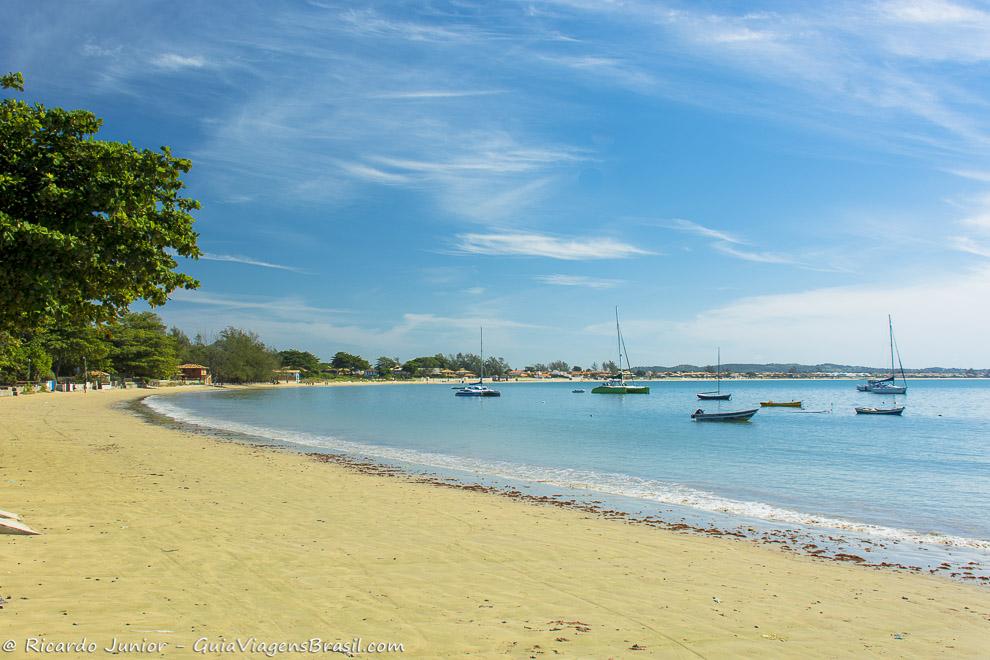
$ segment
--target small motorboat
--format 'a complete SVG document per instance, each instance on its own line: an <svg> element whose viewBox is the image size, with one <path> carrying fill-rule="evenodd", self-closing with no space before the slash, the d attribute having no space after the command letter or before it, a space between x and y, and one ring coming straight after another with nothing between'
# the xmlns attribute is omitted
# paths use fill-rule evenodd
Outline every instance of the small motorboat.
<svg viewBox="0 0 990 660"><path fill-rule="evenodd" d="M572 390L572 393L585 393L585 390L583 389L576 389Z"/></svg>
<svg viewBox="0 0 990 660"><path fill-rule="evenodd" d="M803 406L801 401L778 402L772 401L766 401L759 403L763 407L783 407L798 408L802 408Z"/></svg>
<svg viewBox="0 0 990 660"><path fill-rule="evenodd" d="M906 406L895 406L887 408L873 407L866 406L862 407L856 407L854 411L858 414L883 415L896 415L900 416L903 412Z"/></svg>
<svg viewBox="0 0 990 660"><path fill-rule="evenodd" d="M747 421L751 418L758 412L758 408L739 411L712 413L707 413L700 409L696 410L690 417L696 421Z"/></svg>

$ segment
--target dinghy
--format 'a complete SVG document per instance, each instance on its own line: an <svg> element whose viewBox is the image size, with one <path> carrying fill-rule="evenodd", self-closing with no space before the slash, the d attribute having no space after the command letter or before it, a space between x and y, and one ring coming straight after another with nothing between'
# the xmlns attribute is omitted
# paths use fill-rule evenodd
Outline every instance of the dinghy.
<svg viewBox="0 0 990 660"><path fill-rule="evenodd" d="M799 408L803 407L802 402L800 401L781 402L777 402L770 400L772 401L766 401L759 403L763 407L784 407Z"/></svg>
<svg viewBox="0 0 990 660"><path fill-rule="evenodd" d="M757 413L759 408L746 410L720 413L706 413L701 409L696 410L690 417L696 421L747 421Z"/></svg>
<svg viewBox="0 0 990 660"><path fill-rule="evenodd" d="M0 518L4 518L14 520L19 520L21 519L20 515L2 510L0 510Z"/></svg>
<svg viewBox="0 0 990 660"><path fill-rule="evenodd" d="M854 411L858 414L883 415L901 415L906 407L904 406L896 406L887 408L873 407L856 407Z"/></svg>

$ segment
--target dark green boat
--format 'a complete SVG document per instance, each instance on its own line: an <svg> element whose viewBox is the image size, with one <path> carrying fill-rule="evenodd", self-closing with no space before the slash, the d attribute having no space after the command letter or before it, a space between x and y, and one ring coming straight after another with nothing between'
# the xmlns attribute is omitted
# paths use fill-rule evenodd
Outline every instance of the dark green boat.
<svg viewBox="0 0 990 660"><path fill-rule="evenodd" d="M622 363L624 354L627 368L631 369L621 332L619 323L617 307L615 312L616 318L617 339L618 347L618 356L619 360L618 365L619 373L618 378L612 378L591 390L591 393L604 394L649 394L650 390L649 386L631 384L624 381Z"/></svg>

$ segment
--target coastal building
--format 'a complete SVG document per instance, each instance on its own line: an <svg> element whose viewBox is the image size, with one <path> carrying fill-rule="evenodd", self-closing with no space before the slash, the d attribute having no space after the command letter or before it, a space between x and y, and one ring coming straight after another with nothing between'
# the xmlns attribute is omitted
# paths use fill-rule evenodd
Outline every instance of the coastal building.
<svg viewBox="0 0 990 660"><path fill-rule="evenodd" d="M276 381L285 382L293 382L298 383L301 379L301 369L284 368L273 371Z"/></svg>
<svg viewBox="0 0 990 660"><path fill-rule="evenodd" d="M181 380L189 382L199 382L205 384L211 384L211 377L208 368L202 365L191 363L178 365L178 370Z"/></svg>

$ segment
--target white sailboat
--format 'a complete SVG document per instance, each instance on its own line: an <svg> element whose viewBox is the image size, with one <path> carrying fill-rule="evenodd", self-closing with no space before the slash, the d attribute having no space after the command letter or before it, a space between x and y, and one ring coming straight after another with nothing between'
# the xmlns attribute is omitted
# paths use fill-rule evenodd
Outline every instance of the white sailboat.
<svg viewBox="0 0 990 660"><path fill-rule="evenodd" d="M592 393L601 394L649 394L650 390L649 386L629 384L624 379L624 371L622 365L623 355L625 355L626 364L631 372L631 368L620 329L617 306L615 312L617 335L618 359L618 369L619 373L617 378L613 377L591 390Z"/></svg>
<svg viewBox="0 0 990 660"><path fill-rule="evenodd" d="M890 315L888 315L891 367L891 372L889 376L881 379L869 379L865 385L857 385L859 391L894 395L907 393L906 379L904 375L903 365L900 363L900 371L904 385L895 385L895 345L892 328L892 320ZM898 364L900 362L899 350L897 351Z"/></svg>
<svg viewBox="0 0 990 660"><path fill-rule="evenodd" d="M483 327L480 330L480 356L481 362L479 382L478 382L459 389L455 392L455 396L466 397L498 397L501 395L500 391L489 387L484 384L484 364L483 341Z"/></svg>

